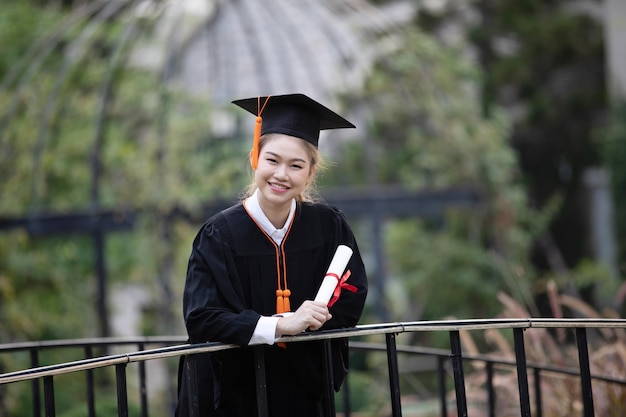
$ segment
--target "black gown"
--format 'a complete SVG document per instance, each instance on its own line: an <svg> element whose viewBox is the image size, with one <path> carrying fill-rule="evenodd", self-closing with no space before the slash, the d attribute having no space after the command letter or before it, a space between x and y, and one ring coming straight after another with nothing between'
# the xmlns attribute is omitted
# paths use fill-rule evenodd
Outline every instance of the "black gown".
<svg viewBox="0 0 626 417"><path fill-rule="evenodd" d="M279 248L253 220L240 203L214 216L203 225L195 238L189 262L183 298L184 317L190 343L217 342L237 344L243 348L201 355L195 362L197 369L200 416L252 417L257 413L252 347L247 346L261 315L270 316L276 313L276 293L280 271L285 267L292 311L296 310L303 302L314 298L338 245L348 245L354 252L347 267L351 273L347 283L357 288L355 292L344 290L330 309L332 317L322 329L354 327L361 316L367 292L366 272L353 234L344 216L339 210L322 203L298 203L291 227ZM323 351L321 342L288 343L285 349L276 345L264 345L269 415L273 417L316 417L321 415ZM332 341L333 372L335 389L339 388L347 370L347 339ZM179 372L179 400L177 415L181 417L189 416L184 357Z"/></svg>

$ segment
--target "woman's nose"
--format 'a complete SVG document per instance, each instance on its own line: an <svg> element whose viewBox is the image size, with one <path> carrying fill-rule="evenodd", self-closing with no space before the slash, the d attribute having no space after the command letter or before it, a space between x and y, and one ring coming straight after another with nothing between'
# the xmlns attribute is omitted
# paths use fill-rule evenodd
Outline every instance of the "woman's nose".
<svg viewBox="0 0 626 417"><path fill-rule="evenodd" d="M276 169L275 172L275 176L279 178L286 178L288 175L287 168L285 165L281 164L279 164Z"/></svg>

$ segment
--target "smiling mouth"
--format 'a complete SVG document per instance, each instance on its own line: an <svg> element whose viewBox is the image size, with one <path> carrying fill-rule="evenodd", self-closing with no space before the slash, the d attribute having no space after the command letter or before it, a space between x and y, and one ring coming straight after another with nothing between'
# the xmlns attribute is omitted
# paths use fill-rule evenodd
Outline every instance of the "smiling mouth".
<svg viewBox="0 0 626 417"><path fill-rule="evenodd" d="M269 185L273 188L283 190L288 190L289 188L287 186L275 183L271 183L270 181Z"/></svg>

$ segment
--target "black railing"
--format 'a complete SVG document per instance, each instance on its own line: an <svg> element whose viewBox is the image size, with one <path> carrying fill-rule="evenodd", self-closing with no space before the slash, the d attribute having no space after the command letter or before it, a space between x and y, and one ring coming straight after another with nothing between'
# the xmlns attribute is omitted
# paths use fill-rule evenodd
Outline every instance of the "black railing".
<svg viewBox="0 0 626 417"><path fill-rule="evenodd" d="M82 349L85 365L91 363L98 364L107 357L94 358L94 351L98 349L105 351L115 347L120 348L126 346L131 347L140 352L145 350L146 346L164 346L185 343L186 338L182 336L164 337L93 338L65 340L57 340L4 344L0 344L0 355L7 355L13 353L27 353L29 357L30 368L21 372L25 377L8 382L30 381L32 394L32 416L41 417L42 413L41 402L41 390L40 377L26 376L37 370L57 368L63 370L69 363L40 367L41 354L46 351L56 351L64 349ZM95 394L94 369L109 366L105 365L89 367L84 368L88 416L95 417ZM145 361L139 361L138 365L139 385L141 409L141 417L148 417L147 381L146 376ZM59 375L78 371L62 371L53 375ZM1 379L0 384L9 383ZM10 375L12 374L0 374L0 376ZM81 361L73 362L78 365ZM46 413L46 417L50 414Z"/></svg>
<svg viewBox="0 0 626 417"><path fill-rule="evenodd" d="M353 329L324 331L282 338L278 341L289 343L322 340L328 348L332 339L365 337L384 334L385 343L367 343L350 340L350 350L386 351L389 383L389 403L391 416L402 416L402 397L398 364L398 355L429 355L437 358L440 416L447 417L449 412L446 397L446 364L450 363L452 370L457 416L468 416L468 406L464 368L464 361L477 361L485 363L488 416L495 416L494 366L510 366L516 369L520 413L522 417L530 416L533 408L538 417L542 417L541 377L546 372L575 376L579 378L583 417L595 416L592 385L592 379L626 388L626 379L590 373L587 329L626 329L626 319L499 319L495 320L469 320L390 323L359 326ZM88 416L95 416L93 370L100 368L115 368L118 416L129 416L126 370L129 363L139 363L140 404L142 416L148 416L147 383L144 366L147 361L187 355L191 364L195 354L238 348L238 346L213 343L188 345L184 344L184 337L160 337L125 339L85 339L72 341L41 342L0 345L0 355L15 352L30 352L31 368L0 374L0 386L25 381L32 382L33 416L41 416L40 383L42 380L45 417L56 416L54 377L79 372L86 372ZM556 329L565 328L574 329L578 356L578 369L565 368L547 363L527 363L524 332L532 328ZM513 330L515 361L487 355L464 355L462 348L461 331L475 331L489 329ZM397 346L396 336L403 333L444 331L449 333L450 351L413 346ZM39 353L45 349L83 348L86 359L39 367ZM256 358L259 417L267 416L262 349L258 348ZM99 347L108 348L122 345L138 346L135 352L93 357L93 349ZM325 401L326 415L335 415L335 400L331 385L327 383ZM528 371L533 375L534 401L531 405ZM350 401L344 401L344 415L350 415ZM144 349L150 345L172 345L151 349ZM192 389L190 399L194 394Z"/></svg>

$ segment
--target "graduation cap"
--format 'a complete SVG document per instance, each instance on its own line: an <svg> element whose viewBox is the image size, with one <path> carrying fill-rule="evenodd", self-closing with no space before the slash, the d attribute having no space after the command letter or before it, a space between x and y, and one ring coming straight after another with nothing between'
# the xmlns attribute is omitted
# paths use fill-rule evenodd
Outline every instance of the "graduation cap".
<svg viewBox="0 0 626 417"><path fill-rule="evenodd" d="M353 124L323 105L303 94L287 94L289 95L262 96L232 101L232 103L257 116L254 137L253 148L251 152L253 169L257 168L260 136L269 133L280 133L300 138L318 147L319 134L321 130L345 128L356 128Z"/></svg>

